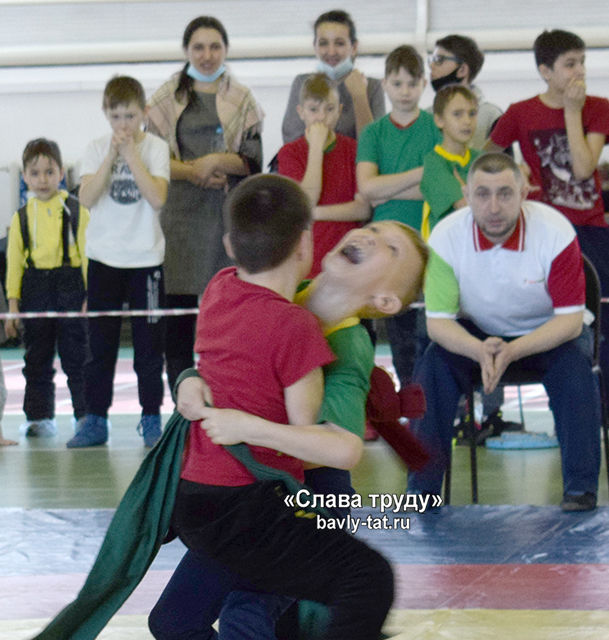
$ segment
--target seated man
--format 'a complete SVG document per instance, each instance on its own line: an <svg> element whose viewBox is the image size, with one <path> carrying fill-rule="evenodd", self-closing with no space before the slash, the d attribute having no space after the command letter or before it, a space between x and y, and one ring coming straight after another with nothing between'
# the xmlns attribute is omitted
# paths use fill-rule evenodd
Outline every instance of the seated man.
<svg viewBox="0 0 609 640"><path fill-rule="evenodd" d="M432 460L422 471L409 473L408 491L435 494L441 492L442 479L450 453L453 425L459 396L481 378L486 393L493 391L510 364L540 373L550 401L562 454L563 492L562 511L582 511L595 509L600 461L599 410L598 388L591 370L591 356L582 330L585 288L581 254L574 229L564 216L545 204L526 201L526 186L518 166L507 155L497 153L482 155L472 164L464 191L469 206L451 214L434 228L429 241L431 252L425 287L427 326L432 343L423 356L415 377L422 385L427 397L427 412L424 418L413 422L412 429L432 454Z"/></svg>

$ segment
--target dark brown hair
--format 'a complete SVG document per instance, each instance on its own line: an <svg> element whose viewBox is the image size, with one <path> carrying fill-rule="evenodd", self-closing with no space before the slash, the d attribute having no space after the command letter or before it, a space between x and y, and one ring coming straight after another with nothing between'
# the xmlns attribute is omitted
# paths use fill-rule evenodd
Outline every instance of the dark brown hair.
<svg viewBox="0 0 609 640"><path fill-rule="evenodd" d="M400 68L404 68L413 78L418 79L423 78L425 71L424 63L422 58L415 48L409 45L402 45L390 52L385 61L385 79L392 73L398 73Z"/></svg>
<svg viewBox="0 0 609 640"><path fill-rule="evenodd" d="M28 142L22 154L22 164L24 171L30 162L34 161L37 157L42 156L46 157L56 163L61 170L62 166L62 160L60 150L56 142L43 138L38 138Z"/></svg>
<svg viewBox="0 0 609 640"><path fill-rule="evenodd" d="M311 210L308 198L297 182L282 176L271 174L258 174L243 180L231 193L224 206L224 220L236 264L250 273L256 273L274 268L288 258L300 239L302 232L311 227Z"/></svg>
<svg viewBox="0 0 609 640"><path fill-rule="evenodd" d="M345 10L331 10L320 15L314 23L314 43L316 42L317 36L317 29L321 23L330 22L342 24L348 27L349 33L349 38L352 44L357 43L356 27L350 15Z"/></svg>
<svg viewBox="0 0 609 640"><path fill-rule="evenodd" d="M444 48L451 53L458 59L459 63L466 63L470 72L466 82L471 83L478 74L484 63L484 55L474 40L465 36L455 34L451 34L436 41L435 46Z"/></svg>
<svg viewBox="0 0 609 640"><path fill-rule="evenodd" d="M556 29L558 30L545 31L538 36L535 41L533 47L537 66L543 64L550 68L552 68L557 58L566 52L575 50L580 51L585 50L585 42L574 33Z"/></svg>

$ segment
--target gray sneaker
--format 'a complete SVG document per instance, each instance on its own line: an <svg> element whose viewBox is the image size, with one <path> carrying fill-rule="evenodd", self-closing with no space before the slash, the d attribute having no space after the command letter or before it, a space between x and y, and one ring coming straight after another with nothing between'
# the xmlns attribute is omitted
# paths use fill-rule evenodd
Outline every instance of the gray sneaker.
<svg viewBox="0 0 609 640"><path fill-rule="evenodd" d="M57 428L55 418L42 418L44 419L27 421L23 427L26 437L30 437L49 438L57 435Z"/></svg>

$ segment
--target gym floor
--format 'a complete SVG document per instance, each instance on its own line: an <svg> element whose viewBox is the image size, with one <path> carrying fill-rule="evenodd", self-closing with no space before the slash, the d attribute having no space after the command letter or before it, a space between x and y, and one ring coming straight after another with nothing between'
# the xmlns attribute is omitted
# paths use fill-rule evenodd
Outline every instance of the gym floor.
<svg viewBox="0 0 609 640"><path fill-rule="evenodd" d="M394 514L393 529L376 530L360 527L357 534L388 556L395 568L397 591L393 610L384 631L399 640L431 639L464 640L483 638L537 640L553 638L609 640L609 514L606 469L601 469L598 510L585 514L563 514L557 506L562 496L559 449L505 451L478 448L480 505L471 505L468 448L455 446L451 507L443 507L438 513ZM106 446L80 450L67 450L64 443L71 437L70 404L60 367L56 376L58 437L45 440L25 439L18 430L22 420L22 353L18 350L2 350L2 359L9 395L3 424L4 436L20 441L18 446L0 448L0 622L0 640L19 640L30 638L77 593L96 554L112 514L147 451L135 430L138 420L137 393L129 349L121 352L116 378L110 442ZM146 616L185 549L178 541L164 547L142 583L99 638L104 639L138 640L151 638L146 626ZM402 494L406 483L406 471L382 441L366 443L364 457L353 473L353 484L367 506L353 515L378 520L382 514L369 506L368 493ZM554 424L541 386L522 389L527 431L552 432ZM516 389L507 388L504 409L506 419L519 420ZM389 367L387 349L378 349L377 361ZM168 416L173 407L168 395L163 413Z"/></svg>

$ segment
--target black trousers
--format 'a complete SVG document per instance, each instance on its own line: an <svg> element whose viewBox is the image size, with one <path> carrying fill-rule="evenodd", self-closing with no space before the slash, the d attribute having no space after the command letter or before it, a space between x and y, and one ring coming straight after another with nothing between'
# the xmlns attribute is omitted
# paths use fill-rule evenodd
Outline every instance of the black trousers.
<svg viewBox="0 0 609 640"><path fill-rule="evenodd" d="M302 517L297 508L287 507L284 502L285 490L281 483L266 481L240 487L218 487L181 481L174 514L173 526L183 541L204 567L210 558L258 590L299 599L314 600L326 604L330 611L330 620L324 637L334 639L369 640L378 638L383 623L393 600L393 575L389 563L378 553L359 540L340 530L317 529L316 518ZM197 590L200 599L205 600L206 588ZM213 592L215 584L209 583L209 593ZM205 582L204 571L200 577ZM213 573L208 579L214 580Z"/></svg>
<svg viewBox="0 0 609 640"><path fill-rule="evenodd" d="M167 376L170 392L173 392L176 380L181 372L194 366L194 353L195 331L197 315L192 315L170 316L166 317L166 336L165 355ZM198 295L188 295L166 294L165 299L166 308L198 308Z"/></svg>
<svg viewBox="0 0 609 640"><path fill-rule="evenodd" d="M87 354L87 329L86 320L82 318L42 318L23 321L25 350L23 372L26 382L23 409L28 421L55 417L55 393L53 361L57 350L71 395L74 413L77 419L84 415L86 410L85 401L83 368ZM31 267L25 269L22 281L21 311L80 311L84 300L84 284L80 268L62 267L55 269L39 269Z"/></svg>
<svg viewBox="0 0 609 640"><path fill-rule="evenodd" d="M88 310L93 311L120 310L126 301L131 310L150 310L162 308L164 303L164 289L162 266L138 268L115 268L93 260L89 260L88 271ZM89 318L90 357L85 365L85 382L87 413L106 417L113 399L113 382L120 341L121 317ZM158 316L131 317L134 355L134 369L137 375L139 400L143 414L159 414L163 398L163 383L162 379L165 323L163 318Z"/></svg>

